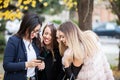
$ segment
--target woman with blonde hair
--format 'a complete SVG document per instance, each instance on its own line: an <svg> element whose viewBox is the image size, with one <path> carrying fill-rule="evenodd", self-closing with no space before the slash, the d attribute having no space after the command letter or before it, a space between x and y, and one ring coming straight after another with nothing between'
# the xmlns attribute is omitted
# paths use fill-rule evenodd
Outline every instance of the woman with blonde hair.
<svg viewBox="0 0 120 80"><path fill-rule="evenodd" d="M78 28L75 24L69 21L60 25L57 31L57 34L59 34L59 41L60 47L59 45L61 56L62 54L62 63L64 66L65 71L67 75L67 78L70 78L72 80L76 79L77 80L114 80L113 75L108 62L107 61L106 57L103 52L99 40L98 36L93 32L89 30L87 31L83 31Z"/></svg>

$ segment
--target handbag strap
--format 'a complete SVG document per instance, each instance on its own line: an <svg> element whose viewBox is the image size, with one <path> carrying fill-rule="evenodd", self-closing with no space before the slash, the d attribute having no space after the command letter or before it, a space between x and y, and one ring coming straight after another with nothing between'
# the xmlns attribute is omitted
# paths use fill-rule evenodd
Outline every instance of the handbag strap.
<svg viewBox="0 0 120 80"><path fill-rule="evenodd" d="M68 80L75 80L75 77L73 73L72 72L70 79Z"/></svg>

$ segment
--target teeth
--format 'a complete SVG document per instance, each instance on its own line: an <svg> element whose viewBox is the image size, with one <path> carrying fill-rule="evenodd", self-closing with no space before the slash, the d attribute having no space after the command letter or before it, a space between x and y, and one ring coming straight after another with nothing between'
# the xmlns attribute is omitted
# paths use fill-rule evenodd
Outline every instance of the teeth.
<svg viewBox="0 0 120 80"><path fill-rule="evenodd" d="M47 39L44 41L49 41Z"/></svg>

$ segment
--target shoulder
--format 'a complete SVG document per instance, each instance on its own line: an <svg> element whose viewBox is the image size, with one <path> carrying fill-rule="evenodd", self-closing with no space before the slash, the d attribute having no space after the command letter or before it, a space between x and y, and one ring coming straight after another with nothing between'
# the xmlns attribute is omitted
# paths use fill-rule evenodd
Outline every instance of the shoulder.
<svg viewBox="0 0 120 80"><path fill-rule="evenodd" d="M21 39L22 38L15 36L17 35L14 35L10 37L8 41L8 43L13 43L14 44L18 43Z"/></svg>
<svg viewBox="0 0 120 80"><path fill-rule="evenodd" d="M87 30L83 32L88 35L97 36L95 32L94 34L94 32L90 30Z"/></svg>
<svg viewBox="0 0 120 80"><path fill-rule="evenodd" d="M68 49L65 50L63 58L68 59L74 58L73 57L73 51L72 50L68 48Z"/></svg>
<svg viewBox="0 0 120 80"><path fill-rule="evenodd" d="M86 30L88 31L84 31L84 34L91 39L99 41L99 36L98 38L97 34L90 30Z"/></svg>
<svg viewBox="0 0 120 80"><path fill-rule="evenodd" d="M70 54L73 53L71 49L67 48L64 53L64 55L68 56L72 55Z"/></svg>
<svg viewBox="0 0 120 80"><path fill-rule="evenodd" d="M19 41L20 39L21 38L15 35L12 36L8 39L16 40L14 41Z"/></svg>
<svg viewBox="0 0 120 80"><path fill-rule="evenodd" d="M88 66L95 65L97 65L99 62L101 66L102 62L103 62L103 53L98 51L98 53L95 53L93 56L85 58L84 60L84 64Z"/></svg>

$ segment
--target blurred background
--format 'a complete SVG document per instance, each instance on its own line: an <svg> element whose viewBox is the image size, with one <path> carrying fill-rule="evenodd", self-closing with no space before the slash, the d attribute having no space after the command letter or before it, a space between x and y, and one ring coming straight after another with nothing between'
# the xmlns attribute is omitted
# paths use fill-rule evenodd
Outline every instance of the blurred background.
<svg viewBox="0 0 120 80"><path fill-rule="evenodd" d="M3 58L5 46L7 41L8 41L9 37L16 33L18 31L21 21L22 16L26 13L29 12L33 12L38 14L42 20L43 22L43 28L46 23L51 22L55 24L57 28L61 23L62 23L68 20L71 20L77 24L83 31L86 30L93 30L100 38L100 40L103 46L103 50L105 54L106 55L114 74L115 80L120 80L120 0L0 0L0 80L3 80L3 75L4 71L2 65Z"/></svg>

